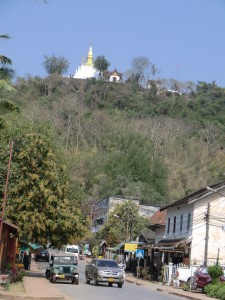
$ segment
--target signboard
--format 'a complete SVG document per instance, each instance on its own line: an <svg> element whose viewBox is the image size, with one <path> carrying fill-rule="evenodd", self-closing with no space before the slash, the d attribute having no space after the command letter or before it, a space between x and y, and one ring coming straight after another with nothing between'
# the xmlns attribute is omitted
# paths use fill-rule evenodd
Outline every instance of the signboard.
<svg viewBox="0 0 225 300"><path fill-rule="evenodd" d="M124 250L124 252L136 252L137 246L137 244L133 243L125 243Z"/></svg>
<svg viewBox="0 0 225 300"><path fill-rule="evenodd" d="M137 249L136 252L136 257L140 259L143 259L144 257L144 250L140 249Z"/></svg>

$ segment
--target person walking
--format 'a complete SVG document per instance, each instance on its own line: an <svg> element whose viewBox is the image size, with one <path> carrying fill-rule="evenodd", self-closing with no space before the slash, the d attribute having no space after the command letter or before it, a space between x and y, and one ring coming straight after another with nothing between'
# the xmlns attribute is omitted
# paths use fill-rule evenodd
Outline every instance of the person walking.
<svg viewBox="0 0 225 300"><path fill-rule="evenodd" d="M30 260L31 262L30 255L28 254L29 253L25 251L23 257L23 262L25 271L26 270L30 270Z"/></svg>

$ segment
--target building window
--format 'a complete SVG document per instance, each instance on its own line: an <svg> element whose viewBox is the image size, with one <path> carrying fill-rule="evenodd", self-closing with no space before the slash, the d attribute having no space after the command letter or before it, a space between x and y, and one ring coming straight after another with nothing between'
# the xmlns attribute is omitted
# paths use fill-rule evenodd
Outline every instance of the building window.
<svg viewBox="0 0 225 300"><path fill-rule="evenodd" d="M188 215L187 224L187 231L191 230L190 229L191 213L189 211Z"/></svg>
<svg viewBox="0 0 225 300"><path fill-rule="evenodd" d="M167 230L167 234L169 234L170 230L170 218L168 218Z"/></svg>
<svg viewBox="0 0 225 300"><path fill-rule="evenodd" d="M177 232L176 231L176 216L174 216L173 230L173 233Z"/></svg>
<svg viewBox="0 0 225 300"><path fill-rule="evenodd" d="M183 214L181 214L180 219L180 232L182 232L183 226Z"/></svg>

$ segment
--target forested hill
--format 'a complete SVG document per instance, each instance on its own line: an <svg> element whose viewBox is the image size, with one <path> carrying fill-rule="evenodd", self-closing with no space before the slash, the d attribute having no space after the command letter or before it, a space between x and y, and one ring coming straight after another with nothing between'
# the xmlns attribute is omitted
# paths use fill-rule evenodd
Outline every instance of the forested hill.
<svg viewBox="0 0 225 300"><path fill-rule="evenodd" d="M136 81L132 81L124 83L111 83L100 80L79 80L54 76L50 76L44 79L38 77L26 79L20 78L15 85L13 92L3 92L4 103L1 107L1 142L7 144L12 137L22 139L27 134L38 133L52 142L54 152L57 156L57 164L66 168L68 174L70 197L77 200L81 203L97 201L109 195L116 195L129 198L139 198L143 204L153 204L162 205L187 194L204 186L224 180L225 176L225 155L222 147L225 143L225 89L219 87L214 83L199 82L195 91L188 91L183 94L176 93L161 89L153 83L149 89L140 88ZM4 179L0 178L0 182L4 187ZM5 162L7 156L3 150Z"/></svg>

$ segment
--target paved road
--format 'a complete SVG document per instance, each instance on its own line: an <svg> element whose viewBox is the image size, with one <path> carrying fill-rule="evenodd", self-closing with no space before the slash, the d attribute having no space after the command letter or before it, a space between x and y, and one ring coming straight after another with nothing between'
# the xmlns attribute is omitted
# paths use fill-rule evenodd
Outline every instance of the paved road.
<svg viewBox="0 0 225 300"><path fill-rule="evenodd" d="M73 300L101 300L105 299L110 300L147 300L151 299L158 300L183 300L183 298L172 295L162 293L154 291L150 288L145 286L139 286L131 283L125 282L125 283L122 289L118 288L116 284L112 287L108 287L108 285L104 284L97 286L92 285L94 284L86 284L85 281L84 270L86 263L84 260L81 260L79 264L80 270L80 284L77 286L70 283L56 283L57 287L64 293L69 296ZM46 262L37 262L38 267L40 271L44 274L47 264Z"/></svg>

